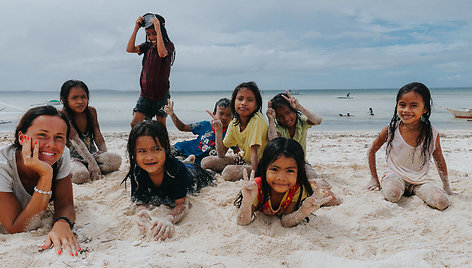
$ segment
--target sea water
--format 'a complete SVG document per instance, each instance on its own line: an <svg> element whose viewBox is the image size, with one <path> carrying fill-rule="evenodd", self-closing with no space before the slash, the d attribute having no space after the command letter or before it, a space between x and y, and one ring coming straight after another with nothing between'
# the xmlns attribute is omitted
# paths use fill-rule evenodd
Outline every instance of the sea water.
<svg viewBox="0 0 472 268"><path fill-rule="evenodd" d="M381 130L390 120L393 114L397 89L323 89L311 90L291 90L298 94L294 95L304 107L322 116L323 120L321 125L313 127L310 131L323 130ZM100 126L102 131L129 131L132 117L132 111L139 96L139 91L92 90L90 92L90 104L97 109ZM465 107L472 108L472 88L432 88L433 109L431 117L432 124L439 129L472 129L472 122L465 119L456 119L441 106L454 108ZM44 104L50 101L59 99L59 92L47 91L30 91L26 92L0 91L0 119L0 131L13 131L17 124L20 116L31 107ZM231 91L171 91L171 99L174 103L174 110L178 117L185 123L190 123L211 119L206 110L213 111L215 102L224 97L231 98ZM262 90L264 116L267 109L267 101L281 91ZM176 129L170 118L167 118L167 125L169 129ZM369 115L369 107L373 110L374 116ZM351 98L339 98L345 97L348 92ZM346 117L347 112L352 116ZM62 104L55 107L62 108Z"/></svg>

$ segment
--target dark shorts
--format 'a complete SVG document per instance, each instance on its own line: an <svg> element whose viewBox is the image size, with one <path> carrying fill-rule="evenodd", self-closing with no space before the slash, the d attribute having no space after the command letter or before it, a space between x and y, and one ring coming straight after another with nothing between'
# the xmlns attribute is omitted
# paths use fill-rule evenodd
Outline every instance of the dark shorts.
<svg viewBox="0 0 472 268"><path fill-rule="evenodd" d="M149 100L144 98L140 96L134 109L133 108L133 113L137 111L145 115L146 119L151 119L156 115L162 117L166 117L167 115L164 111L164 106L168 104L168 100L170 97L170 93L166 93L160 100L154 101Z"/></svg>

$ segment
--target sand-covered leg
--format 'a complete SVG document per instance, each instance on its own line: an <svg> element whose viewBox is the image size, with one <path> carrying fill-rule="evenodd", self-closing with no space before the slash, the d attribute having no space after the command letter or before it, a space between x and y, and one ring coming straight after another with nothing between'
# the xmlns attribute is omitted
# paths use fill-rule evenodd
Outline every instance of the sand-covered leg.
<svg viewBox="0 0 472 268"><path fill-rule="evenodd" d="M96 157L95 158L99 166L102 173L107 173L115 171L119 169L121 165L122 161L122 157L119 155L115 153L109 152L104 152L102 153L101 153Z"/></svg>
<svg viewBox="0 0 472 268"><path fill-rule="evenodd" d="M448 195L442 188L437 185L433 183L425 183L425 184L414 186L414 193L426 203L430 206L439 210L443 210L447 208L450 204L449 200Z"/></svg>
<svg viewBox="0 0 472 268"><path fill-rule="evenodd" d="M388 176L381 180L381 191L384 197L387 201L395 203L398 202L403 195L405 190L405 183L399 178L395 176Z"/></svg>
<svg viewBox="0 0 472 268"><path fill-rule="evenodd" d="M226 167L221 174L222 178L227 181L237 181L243 179L243 172L245 169L249 172L252 171L252 167L249 165L230 165Z"/></svg>
<svg viewBox="0 0 472 268"><path fill-rule="evenodd" d="M71 161L71 169L70 174L71 172L72 177L71 179L73 183L78 184L82 184L86 182L90 181L90 173L85 165L79 161Z"/></svg>

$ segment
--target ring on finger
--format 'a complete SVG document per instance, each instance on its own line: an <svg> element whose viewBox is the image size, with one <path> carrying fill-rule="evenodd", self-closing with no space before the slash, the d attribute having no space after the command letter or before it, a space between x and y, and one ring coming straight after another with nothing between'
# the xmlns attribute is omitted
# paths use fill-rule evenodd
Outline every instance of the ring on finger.
<svg viewBox="0 0 472 268"><path fill-rule="evenodd" d="M31 155L28 155L24 158L28 159L31 158Z"/></svg>

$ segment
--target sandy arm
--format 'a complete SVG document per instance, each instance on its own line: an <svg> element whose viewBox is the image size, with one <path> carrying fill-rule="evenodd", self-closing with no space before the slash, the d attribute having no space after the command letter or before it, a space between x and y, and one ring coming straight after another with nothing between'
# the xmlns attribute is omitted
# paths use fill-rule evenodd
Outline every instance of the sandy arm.
<svg viewBox="0 0 472 268"><path fill-rule="evenodd" d="M448 174L446 162L443 156L441 147L440 142L440 138L438 134L435 151L433 153L433 157L440 177L443 184L443 188L449 195L454 194L450 188L448 177Z"/></svg>
<svg viewBox="0 0 472 268"><path fill-rule="evenodd" d="M378 137L376 138L368 151L368 159L369 167L371 174L371 178L367 186L369 190L381 189L376 166L376 153L382 146L385 142L387 135L387 133L388 127L385 127L380 133Z"/></svg>

